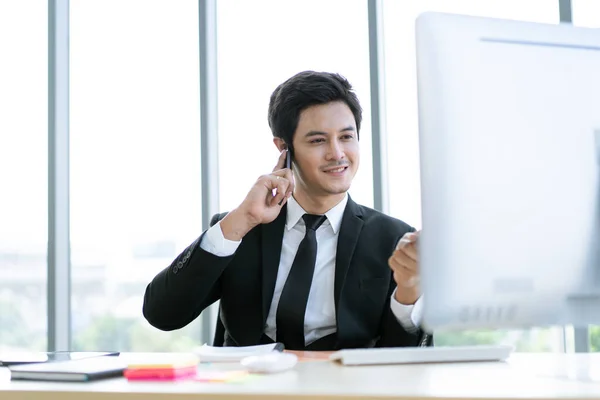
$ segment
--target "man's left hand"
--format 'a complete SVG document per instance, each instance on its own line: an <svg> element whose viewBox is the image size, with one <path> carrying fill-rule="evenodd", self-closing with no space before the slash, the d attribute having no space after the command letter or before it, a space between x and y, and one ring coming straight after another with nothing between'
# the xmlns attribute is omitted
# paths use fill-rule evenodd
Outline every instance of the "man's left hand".
<svg viewBox="0 0 600 400"><path fill-rule="evenodd" d="M397 289L395 293L395 298L400 304L410 305L414 304L420 296L420 287L418 253L417 248L420 231L405 234L398 243L395 250L389 259L388 263L393 272L394 279L397 285Z"/></svg>

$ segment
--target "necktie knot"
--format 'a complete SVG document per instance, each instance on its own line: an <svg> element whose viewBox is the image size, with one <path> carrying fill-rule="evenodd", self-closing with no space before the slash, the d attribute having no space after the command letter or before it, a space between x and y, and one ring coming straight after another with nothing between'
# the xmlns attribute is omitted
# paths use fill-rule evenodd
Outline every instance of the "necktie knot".
<svg viewBox="0 0 600 400"><path fill-rule="evenodd" d="M305 223L307 233L309 229L312 230L316 231L320 226L326 219L326 216L324 215L304 214L302 217Z"/></svg>

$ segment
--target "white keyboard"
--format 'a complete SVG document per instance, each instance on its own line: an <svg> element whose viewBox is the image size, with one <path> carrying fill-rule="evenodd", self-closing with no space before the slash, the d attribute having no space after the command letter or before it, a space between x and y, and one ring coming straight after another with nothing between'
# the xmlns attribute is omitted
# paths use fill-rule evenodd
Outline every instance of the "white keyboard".
<svg viewBox="0 0 600 400"><path fill-rule="evenodd" d="M507 359L514 349L512 346L496 345L481 345L475 346L421 347L389 348L351 349L337 351L330 356L330 360L339 362L345 365L402 364L428 363L468 362L483 361L503 361Z"/></svg>

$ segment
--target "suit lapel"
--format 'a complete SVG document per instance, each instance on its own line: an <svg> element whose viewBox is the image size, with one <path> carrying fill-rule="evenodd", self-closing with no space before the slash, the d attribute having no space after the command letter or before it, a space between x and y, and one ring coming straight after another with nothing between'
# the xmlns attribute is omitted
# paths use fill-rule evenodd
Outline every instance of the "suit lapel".
<svg viewBox="0 0 600 400"><path fill-rule="evenodd" d="M262 242L261 246L262 256L262 319L263 327L267 318L275 287L281 253L283 236L287 213L287 205L284 205L277 218L271 223L262 225Z"/></svg>
<svg viewBox="0 0 600 400"><path fill-rule="evenodd" d="M334 293L336 313L339 319L339 304L341 295L346 277L354 252L359 236L363 226L362 213L359 206L349 197L346 208L344 212L340 229L336 253Z"/></svg>

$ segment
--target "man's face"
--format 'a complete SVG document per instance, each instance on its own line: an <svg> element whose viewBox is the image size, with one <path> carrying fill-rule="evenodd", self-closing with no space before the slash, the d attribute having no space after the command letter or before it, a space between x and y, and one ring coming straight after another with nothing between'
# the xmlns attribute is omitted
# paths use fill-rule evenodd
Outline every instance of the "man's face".
<svg viewBox="0 0 600 400"><path fill-rule="evenodd" d="M296 166L296 185L310 195L317 196L324 196L345 193L349 188L358 168L360 159L358 139L355 119L349 107L343 102L332 102L325 104L312 106L301 112L297 128L293 137L294 159Z"/></svg>

